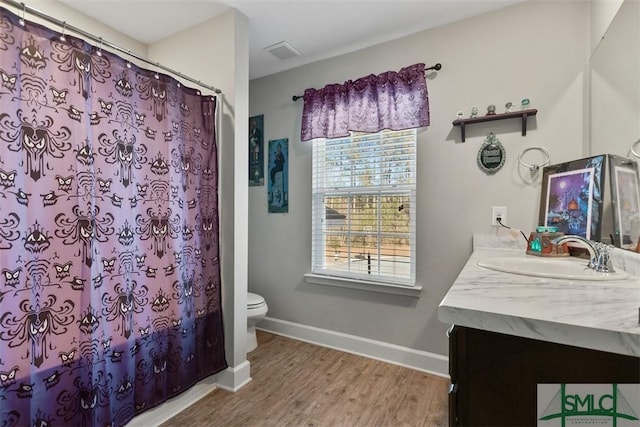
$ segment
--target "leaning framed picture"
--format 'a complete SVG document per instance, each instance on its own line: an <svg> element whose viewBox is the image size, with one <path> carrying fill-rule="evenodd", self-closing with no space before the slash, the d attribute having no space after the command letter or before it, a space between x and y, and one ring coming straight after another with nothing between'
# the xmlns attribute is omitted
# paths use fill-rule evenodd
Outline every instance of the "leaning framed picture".
<svg viewBox="0 0 640 427"><path fill-rule="evenodd" d="M611 197L613 209L614 231L613 235L615 246L626 249L636 250L640 234L640 188L638 180L638 167L636 162L629 159L609 154L611 189Z"/></svg>
<svg viewBox="0 0 640 427"><path fill-rule="evenodd" d="M603 207L603 184L605 164L605 155L600 155L544 167L543 172L539 218L539 226L558 226L558 231L567 234L576 235L593 240L600 240L602 211Z"/></svg>

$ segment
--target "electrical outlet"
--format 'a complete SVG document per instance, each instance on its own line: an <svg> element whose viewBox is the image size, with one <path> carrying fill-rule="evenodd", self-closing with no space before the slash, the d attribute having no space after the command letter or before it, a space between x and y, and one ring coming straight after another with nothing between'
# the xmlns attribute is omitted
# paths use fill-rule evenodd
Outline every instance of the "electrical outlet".
<svg viewBox="0 0 640 427"><path fill-rule="evenodd" d="M507 208L505 207L498 207L494 206L492 208L491 225L494 226L500 226L500 225L497 220L499 217L502 223L503 224L507 224Z"/></svg>

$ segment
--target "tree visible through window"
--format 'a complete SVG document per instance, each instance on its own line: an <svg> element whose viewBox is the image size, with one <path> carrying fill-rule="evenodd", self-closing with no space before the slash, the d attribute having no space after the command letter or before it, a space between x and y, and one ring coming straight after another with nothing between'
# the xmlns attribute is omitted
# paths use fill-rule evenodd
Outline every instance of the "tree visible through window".
<svg viewBox="0 0 640 427"><path fill-rule="evenodd" d="M371 134L354 134L347 138L315 140L313 144L313 246L312 273L409 285L415 285L415 244L416 130L387 131Z"/></svg>

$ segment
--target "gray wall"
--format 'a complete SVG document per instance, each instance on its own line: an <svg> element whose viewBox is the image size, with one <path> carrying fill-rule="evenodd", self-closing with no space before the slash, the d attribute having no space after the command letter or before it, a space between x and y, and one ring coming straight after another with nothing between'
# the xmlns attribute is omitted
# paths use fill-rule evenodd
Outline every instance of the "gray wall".
<svg viewBox="0 0 640 427"><path fill-rule="evenodd" d="M591 32L590 36L591 44L591 49L592 55L607 31L609 26L616 15L621 6L625 0L591 0Z"/></svg>
<svg viewBox="0 0 640 427"><path fill-rule="evenodd" d="M591 150L592 154L610 153L633 158L629 150L640 134L640 2L628 0L623 3L591 57ZM634 151L638 151L638 145Z"/></svg>
<svg viewBox="0 0 640 427"><path fill-rule="evenodd" d="M478 17L423 32L398 40L251 81L249 91L249 116L265 114L265 145L269 139L290 138L290 189L288 214L268 214L266 187L249 187L249 290L263 295L268 302L270 317L439 354L447 354L446 326L437 320L437 306L470 255L472 233L503 233L489 226L491 206L507 206L509 223L528 232L536 225L540 190L540 177L532 178L528 170L518 166L517 156L524 148L542 145L551 151L552 164L580 157L584 154L587 107L585 100L590 42L589 2L529 1ZM424 288L420 298L415 298L307 284L302 276L310 271L311 243L311 142L299 142L302 102L293 103L290 96L303 93L304 89L401 68L418 62L443 64L442 71L428 75L432 125L418 132L417 280ZM482 115L488 104L496 104L500 112L507 101L517 103L526 96L539 111L535 120L531 120L527 137L521 137L519 120L496 121L467 128L467 143L460 143L459 129L450 124L460 109L468 114L472 106L478 106ZM492 130L508 151L504 168L493 176L487 176L476 166L476 156L482 142Z"/></svg>

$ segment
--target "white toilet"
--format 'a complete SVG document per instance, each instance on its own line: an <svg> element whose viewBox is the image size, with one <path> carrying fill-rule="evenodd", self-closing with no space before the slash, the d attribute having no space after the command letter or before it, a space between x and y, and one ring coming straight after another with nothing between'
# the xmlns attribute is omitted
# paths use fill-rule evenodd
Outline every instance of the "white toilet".
<svg viewBox="0 0 640 427"><path fill-rule="evenodd" d="M257 294L248 292L247 297L247 353L253 351L257 346L257 341L255 327L256 323L263 319L268 311L268 307L263 297Z"/></svg>

